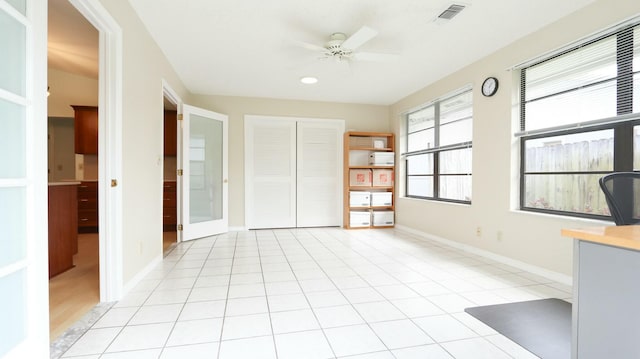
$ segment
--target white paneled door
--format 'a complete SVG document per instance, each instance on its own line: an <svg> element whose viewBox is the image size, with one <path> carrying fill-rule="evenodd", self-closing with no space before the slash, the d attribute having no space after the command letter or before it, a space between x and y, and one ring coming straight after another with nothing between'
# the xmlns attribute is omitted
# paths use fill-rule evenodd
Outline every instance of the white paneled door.
<svg viewBox="0 0 640 359"><path fill-rule="evenodd" d="M330 226L341 226L342 213L342 147L344 124L343 120L331 120L296 118L285 118L262 116L245 116L245 224L248 229L269 228L284 228Z"/></svg>
<svg viewBox="0 0 640 359"><path fill-rule="evenodd" d="M249 229L264 228L287 228L296 227L296 160L295 156L296 146L296 121L264 118L257 118L246 116L245 121L245 197L246 225Z"/></svg>
<svg viewBox="0 0 640 359"><path fill-rule="evenodd" d="M228 228L228 116L187 105L183 105L182 150L182 174L179 178L182 192L181 221L183 227L182 240L189 240L227 232Z"/></svg>
<svg viewBox="0 0 640 359"><path fill-rule="evenodd" d="M47 2L43 0L13 0L0 2L0 91L0 227L2 231L0 238L0 358L48 358L48 304L47 213L46 66L46 46Z"/></svg>
<svg viewBox="0 0 640 359"><path fill-rule="evenodd" d="M344 125L343 121L326 121L300 120L297 124L297 206L296 210L297 216L297 227L340 226L342 222L342 158Z"/></svg>

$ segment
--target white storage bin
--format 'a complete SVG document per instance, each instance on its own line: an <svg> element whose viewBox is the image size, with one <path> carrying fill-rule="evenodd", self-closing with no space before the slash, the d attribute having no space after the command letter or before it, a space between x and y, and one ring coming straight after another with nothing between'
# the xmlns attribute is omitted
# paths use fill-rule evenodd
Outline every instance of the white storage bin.
<svg viewBox="0 0 640 359"><path fill-rule="evenodd" d="M373 225L376 226L390 226L394 225L394 212L392 211L374 211L373 214Z"/></svg>
<svg viewBox="0 0 640 359"><path fill-rule="evenodd" d="M350 214L350 227L369 227L371 224L371 214L367 211L368 212L351 211Z"/></svg>
<svg viewBox="0 0 640 359"><path fill-rule="evenodd" d="M392 192L372 192L371 195L371 206L392 206Z"/></svg>
<svg viewBox="0 0 640 359"><path fill-rule="evenodd" d="M349 192L349 199L350 207L369 207L371 204L371 193L369 192L353 191Z"/></svg>
<svg viewBox="0 0 640 359"><path fill-rule="evenodd" d="M395 157L394 152L372 152L369 156L369 165L386 166L393 166L394 164L394 159Z"/></svg>

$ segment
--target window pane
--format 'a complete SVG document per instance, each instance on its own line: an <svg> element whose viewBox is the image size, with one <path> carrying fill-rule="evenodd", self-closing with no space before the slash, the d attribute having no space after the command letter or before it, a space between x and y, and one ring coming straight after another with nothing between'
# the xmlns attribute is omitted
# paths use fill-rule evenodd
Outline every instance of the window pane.
<svg viewBox="0 0 640 359"><path fill-rule="evenodd" d="M26 276L24 269L0 278L0 309L0 317L4 323L0 328L0 357L4 357L7 353L19 343L25 339L26 335L25 323L27 322L26 316L27 304L25 288ZM10 323L10 325L5 324Z"/></svg>
<svg viewBox="0 0 640 359"><path fill-rule="evenodd" d="M0 268L26 259L26 240L27 236L26 213L26 193L24 188L18 187L8 187L6 188L0 188L0 203L3 203L0 207L0 224L3 229L3 233L0 239Z"/></svg>
<svg viewBox="0 0 640 359"><path fill-rule="evenodd" d="M526 69L526 101L543 97L574 89L605 80L612 79L617 76L616 55L616 37L612 36L595 43L578 49Z"/></svg>
<svg viewBox="0 0 640 359"><path fill-rule="evenodd" d="M442 101L440 104L440 123L441 125L462 119L470 118L472 115L472 91L468 91L463 93Z"/></svg>
<svg viewBox="0 0 640 359"><path fill-rule="evenodd" d="M439 153L439 170L441 174L472 174L472 148L465 148L463 149L444 151Z"/></svg>
<svg viewBox="0 0 640 359"><path fill-rule="evenodd" d="M610 215L609 211L604 195L599 186L598 181L602 175L598 174L587 175L579 174L574 174L570 175L525 175L525 207L534 208L600 215Z"/></svg>
<svg viewBox="0 0 640 359"><path fill-rule="evenodd" d="M439 194L440 198L465 201L471 201L471 181L472 177L469 175L458 176L448 175L441 175L439 183Z"/></svg>
<svg viewBox="0 0 640 359"><path fill-rule="evenodd" d="M526 126L526 130L533 130L575 123L616 116L616 95L617 91L615 81L612 80L604 83L576 90L525 104Z"/></svg>
<svg viewBox="0 0 640 359"><path fill-rule="evenodd" d="M26 0L8 0L6 1L22 14L25 15L26 15Z"/></svg>
<svg viewBox="0 0 640 359"><path fill-rule="evenodd" d="M430 106L426 108L408 115L407 120L408 133L412 133L429 128L433 128L435 124L435 106Z"/></svg>
<svg viewBox="0 0 640 359"><path fill-rule="evenodd" d="M408 176L407 181L407 196L429 197L433 197L433 176Z"/></svg>
<svg viewBox="0 0 640 359"><path fill-rule="evenodd" d="M634 153L633 158L634 164L633 166L634 170L640 170L640 126L634 126L633 133Z"/></svg>
<svg viewBox="0 0 640 359"><path fill-rule="evenodd" d="M25 155L26 151L25 134L26 129L25 124L25 113L23 107L7 101L0 99L0 114L3 114L0 118L0 153L3 154L0 158L0 178L21 178L26 176L26 169L25 165L26 161Z"/></svg>
<svg viewBox="0 0 640 359"><path fill-rule="evenodd" d="M614 145L613 130L598 131L551 137L525 141L525 158L526 172L557 172L580 171L613 171L613 153Z"/></svg>
<svg viewBox="0 0 640 359"><path fill-rule="evenodd" d="M414 133L408 135L408 140L407 144L408 146L407 151L410 152L427 149L434 148L435 146L434 135L435 133L433 128L429 129Z"/></svg>
<svg viewBox="0 0 640 359"><path fill-rule="evenodd" d="M421 155L411 156L407 157L407 175L432 175L434 168L433 154L425 154Z"/></svg>
<svg viewBox="0 0 640 359"><path fill-rule="evenodd" d="M4 54L0 58L0 88L21 96L25 96L25 81L26 51L25 47L26 41L26 31L25 26L10 16L5 11L0 11L0 42L0 48Z"/></svg>
<svg viewBox="0 0 640 359"><path fill-rule="evenodd" d="M640 73L638 73L634 75L633 80L633 107L632 112L635 113L640 113ZM640 69L640 58L636 59L634 59L634 66L639 67ZM634 70L636 71L640 71L640 70Z"/></svg>
<svg viewBox="0 0 640 359"><path fill-rule="evenodd" d="M440 146L444 146L466 142L471 141L472 139L472 118L467 119L458 121L445 124L440 126Z"/></svg>
<svg viewBox="0 0 640 359"><path fill-rule="evenodd" d="M189 131L190 141L189 158L190 164L189 207L189 223L198 223L222 219L222 197L223 180L222 175L223 157L223 127L222 122L197 115L191 114L190 118L191 122Z"/></svg>

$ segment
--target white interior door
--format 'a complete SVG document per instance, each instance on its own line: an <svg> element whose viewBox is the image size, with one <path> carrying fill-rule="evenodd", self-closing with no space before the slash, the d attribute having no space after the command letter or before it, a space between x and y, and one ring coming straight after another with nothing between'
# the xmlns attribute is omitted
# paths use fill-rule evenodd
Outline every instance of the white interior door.
<svg viewBox="0 0 640 359"><path fill-rule="evenodd" d="M183 175L179 178L181 190L181 222L183 230L182 240L189 240L227 232L228 228L228 116L187 105L183 105L182 167Z"/></svg>
<svg viewBox="0 0 640 359"><path fill-rule="evenodd" d="M2 231L0 241L0 358L48 358L48 302L47 187L46 46L47 2L43 0L0 1L0 108L0 224Z"/></svg>
<svg viewBox="0 0 640 359"><path fill-rule="evenodd" d="M287 228L296 227L296 164L295 160L296 142L296 120L275 120L257 116L245 116L245 224L248 229L265 228Z"/></svg>
<svg viewBox="0 0 640 359"><path fill-rule="evenodd" d="M342 171L344 122L333 120L300 120L297 124L297 227L342 226Z"/></svg>

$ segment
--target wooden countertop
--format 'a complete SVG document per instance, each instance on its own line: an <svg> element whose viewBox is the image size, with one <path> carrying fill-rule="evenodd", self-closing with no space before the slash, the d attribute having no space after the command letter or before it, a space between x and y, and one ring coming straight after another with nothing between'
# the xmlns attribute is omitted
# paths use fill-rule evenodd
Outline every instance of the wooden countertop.
<svg viewBox="0 0 640 359"><path fill-rule="evenodd" d="M640 225L629 225L625 226L617 226L595 227L580 229L562 229L561 232L562 236L575 238L576 239L602 244L640 251Z"/></svg>
<svg viewBox="0 0 640 359"><path fill-rule="evenodd" d="M48 182L48 186L60 186L75 185L79 185L80 183L81 182L67 181L62 181L60 182Z"/></svg>

